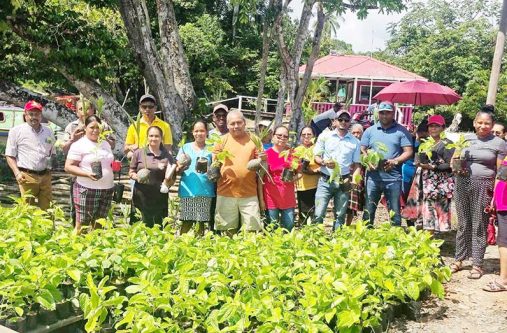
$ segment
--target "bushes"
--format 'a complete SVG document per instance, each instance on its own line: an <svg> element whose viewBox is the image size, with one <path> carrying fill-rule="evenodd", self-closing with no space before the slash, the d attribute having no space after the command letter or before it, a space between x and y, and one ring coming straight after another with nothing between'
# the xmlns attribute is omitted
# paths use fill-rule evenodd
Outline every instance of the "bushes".
<svg viewBox="0 0 507 333"><path fill-rule="evenodd" d="M110 229L110 221L103 221L105 228L80 236L73 235L70 230L62 227L53 228L53 222L36 209L22 205L10 209L0 208L0 282L0 294L3 306L0 310L2 318L22 316L34 303L51 310L63 296L63 285L71 282L75 288L71 298L78 299L87 321L86 330L92 332L103 326L114 326L121 332L143 331L148 332L217 332L225 328L229 331L253 331L358 332L364 327L378 327L387 305L419 298L421 292L428 289L441 298L445 294L442 284L450 275L449 269L440 266L439 249L440 241L432 240L429 234L412 229L407 233L402 229L384 225L378 229L368 229L360 224L329 235L319 226L312 226L293 233L286 233L281 229L263 234L245 233L231 239L208 234L200 239L187 234L176 238L171 232L147 228L141 224ZM33 287L20 288L24 283Z"/></svg>

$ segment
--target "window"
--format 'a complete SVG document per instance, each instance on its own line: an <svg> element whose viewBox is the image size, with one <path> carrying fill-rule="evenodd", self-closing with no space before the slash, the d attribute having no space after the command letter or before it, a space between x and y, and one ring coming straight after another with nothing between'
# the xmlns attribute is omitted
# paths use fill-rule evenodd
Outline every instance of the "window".
<svg viewBox="0 0 507 333"><path fill-rule="evenodd" d="M4 112L0 112L0 122L5 122L5 117Z"/></svg>
<svg viewBox="0 0 507 333"><path fill-rule="evenodd" d="M361 85L360 88L360 95L359 100L362 101L369 101L370 95L370 85ZM372 88L372 92L371 96L372 98L385 87L383 86L373 86Z"/></svg>

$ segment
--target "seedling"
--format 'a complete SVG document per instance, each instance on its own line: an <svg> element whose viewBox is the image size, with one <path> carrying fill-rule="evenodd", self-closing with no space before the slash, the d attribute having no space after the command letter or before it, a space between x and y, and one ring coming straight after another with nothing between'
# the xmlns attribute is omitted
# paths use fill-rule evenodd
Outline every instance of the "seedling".
<svg viewBox="0 0 507 333"><path fill-rule="evenodd" d="M366 167L370 169L376 169L378 168L381 161L384 160L385 155L384 154L388 152L388 148L385 144L380 142L376 142L375 144L374 142L373 148L368 149L366 155L362 155L361 158L361 164Z"/></svg>
<svg viewBox="0 0 507 333"><path fill-rule="evenodd" d="M465 167L465 160L461 158L462 151L471 144L470 143L470 142L466 140L464 135L462 134L461 134L456 142L450 143L445 146L446 149L455 149L452 160L452 169L456 171L462 171Z"/></svg>

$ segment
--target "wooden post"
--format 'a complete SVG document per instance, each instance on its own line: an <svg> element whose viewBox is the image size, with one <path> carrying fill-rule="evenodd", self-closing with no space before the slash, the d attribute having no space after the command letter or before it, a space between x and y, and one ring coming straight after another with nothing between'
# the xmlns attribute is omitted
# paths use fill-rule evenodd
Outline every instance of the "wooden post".
<svg viewBox="0 0 507 333"><path fill-rule="evenodd" d="M507 0L503 0L503 3L501 13L501 17L499 25L499 32L498 30L494 57L492 63L492 67L490 77L488 91L486 104L495 105L499 78L501 65L504 49L505 39L505 35L507 31Z"/></svg>
<svg viewBox="0 0 507 333"><path fill-rule="evenodd" d="M353 92L352 103L352 104L356 104L357 88L357 78L354 78Z"/></svg>

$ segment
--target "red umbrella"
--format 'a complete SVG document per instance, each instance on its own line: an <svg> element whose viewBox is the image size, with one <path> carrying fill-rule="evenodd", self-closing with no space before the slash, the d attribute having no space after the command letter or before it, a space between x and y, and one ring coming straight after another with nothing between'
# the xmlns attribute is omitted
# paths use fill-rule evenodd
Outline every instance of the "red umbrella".
<svg viewBox="0 0 507 333"><path fill-rule="evenodd" d="M419 80L415 80L411 81L401 82L394 83L378 92L373 98L381 101L386 100L396 103L401 103L417 105L449 105L454 103L461 99L461 96L449 87L441 85L437 83Z"/></svg>

